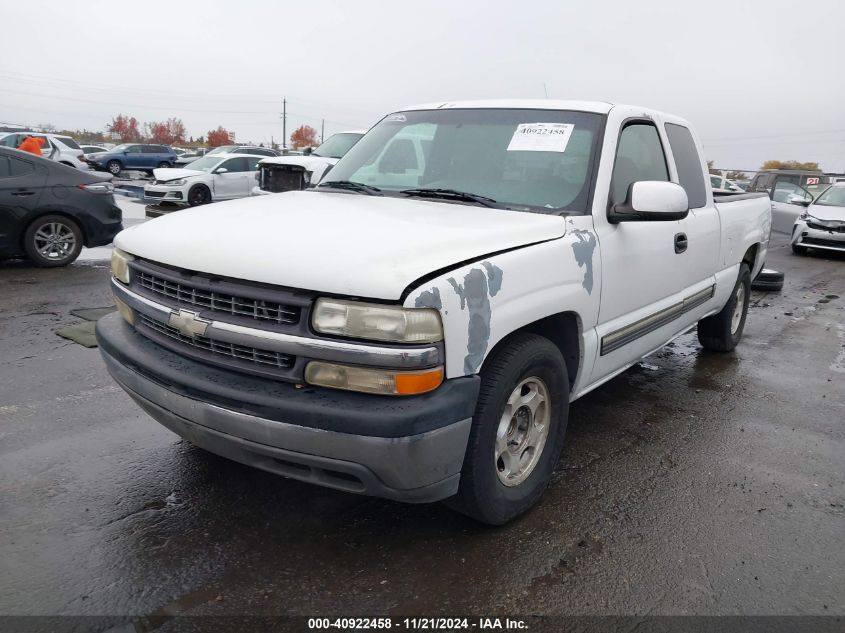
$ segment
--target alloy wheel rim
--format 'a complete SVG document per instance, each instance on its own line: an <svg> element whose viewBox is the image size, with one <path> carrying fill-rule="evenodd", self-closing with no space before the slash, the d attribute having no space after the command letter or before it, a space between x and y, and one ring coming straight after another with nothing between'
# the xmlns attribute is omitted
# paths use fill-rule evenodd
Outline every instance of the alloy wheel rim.
<svg viewBox="0 0 845 633"><path fill-rule="evenodd" d="M494 463L499 481L507 487L517 486L529 477L539 462L548 437L551 417L551 405L548 388L542 380L534 375L521 381L510 394L504 408L497 430L494 451Z"/></svg>
<svg viewBox="0 0 845 633"><path fill-rule="evenodd" d="M37 251L44 257L49 260L62 260L71 255L76 246L76 238L72 230L65 224L58 222L51 222L43 225L35 232L34 240Z"/></svg>
<svg viewBox="0 0 845 633"><path fill-rule="evenodd" d="M731 322L731 333L734 334L738 331L740 323L742 319L745 295L745 287L743 284L739 284L736 294L736 300Z"/></svg>

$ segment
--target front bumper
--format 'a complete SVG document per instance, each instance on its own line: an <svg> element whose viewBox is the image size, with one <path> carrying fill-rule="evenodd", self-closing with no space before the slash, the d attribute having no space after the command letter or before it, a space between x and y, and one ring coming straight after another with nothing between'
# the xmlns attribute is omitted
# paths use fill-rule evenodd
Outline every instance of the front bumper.
<svg viewBox="0 0 845 633"><path fill-rule="evenodd" d="M200 447L236 461L288 477L350 492L418 503L436 501L456 494L480 382L477 376L449 380L433 392L416 397L394 398L292 385L274 380L251 376L198 363L174 353L141 336L115 313L97 322L97 339L110 374L149 415L171 430Z"/></svg>
<svg viewBox="0 0 845 633"><path fill-rule="evenodd" d="M173 187L157 185L147 185L144 189L144 200L152 202L166 202L184 204L188 201L186 194L182 189Z"/></svg>
<svg viewBox="0 0 845 633"><path fill-rule="evenodd" d="M837 228L827 229L820 229L809 226L807 222L799 219L796 222L793 228L792 237L791 241L793 245L825 250L840 251L845 251L845 232L840 232Z"/></svg>

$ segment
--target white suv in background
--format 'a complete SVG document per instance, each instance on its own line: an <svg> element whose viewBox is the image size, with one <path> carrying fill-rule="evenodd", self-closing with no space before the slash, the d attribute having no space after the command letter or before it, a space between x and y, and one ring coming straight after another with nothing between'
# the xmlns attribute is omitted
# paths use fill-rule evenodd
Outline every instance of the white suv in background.
<svg viewBox="0 0 845 633"><path fill-rule="evenodd" d="M25 138L30 136L43 138L45 142L42 148L42 155L46 158L79 169L88 170L88 165L82 159L84 152L74 139L68 136L33 132L13 132L0 136L0 146L16 148L23 142Z"/></svg>

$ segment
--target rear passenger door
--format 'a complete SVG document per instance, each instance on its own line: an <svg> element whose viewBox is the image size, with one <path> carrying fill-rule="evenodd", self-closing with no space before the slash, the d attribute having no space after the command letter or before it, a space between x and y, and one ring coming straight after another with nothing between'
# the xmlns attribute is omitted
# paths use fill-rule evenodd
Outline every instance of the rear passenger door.
<svg viewBox="0 0 845 633"><path fill-rule="evenodd" d="M0 253L17 251L21 233L27 221L27 217L38 205L46 178L46 169L37 165L23 157L12 157L0 155Z"/></svg>

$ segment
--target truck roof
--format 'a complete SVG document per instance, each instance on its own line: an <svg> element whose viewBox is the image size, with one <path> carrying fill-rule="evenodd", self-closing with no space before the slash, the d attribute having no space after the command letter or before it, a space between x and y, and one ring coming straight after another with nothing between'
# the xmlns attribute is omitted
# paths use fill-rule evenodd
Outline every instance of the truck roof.
<svg viewBox="0 0 845 633"><path fill-rule="evenodd" d="M592 112L606 114L616 105L608 102L595 101L562 100L540 99L499 99L497 100L484 100L440 102L417 105L404 108L398 111L443 109L488 108L494 108L503 109L507 108L530 109L559 110L570 110Z"/></svg>

